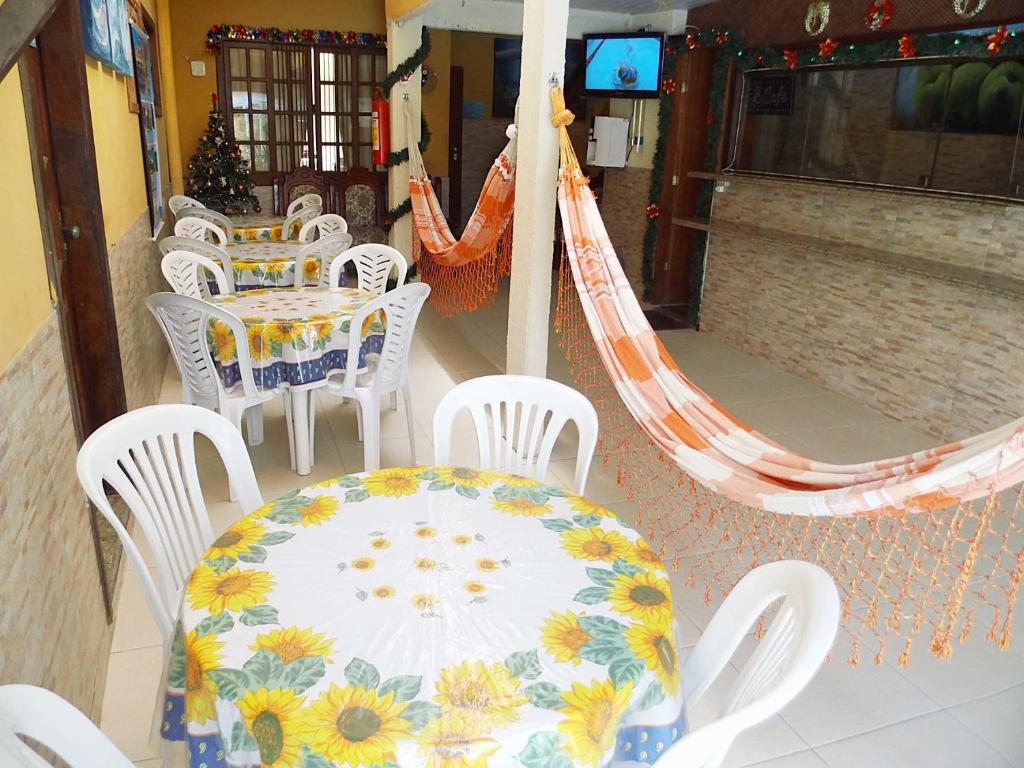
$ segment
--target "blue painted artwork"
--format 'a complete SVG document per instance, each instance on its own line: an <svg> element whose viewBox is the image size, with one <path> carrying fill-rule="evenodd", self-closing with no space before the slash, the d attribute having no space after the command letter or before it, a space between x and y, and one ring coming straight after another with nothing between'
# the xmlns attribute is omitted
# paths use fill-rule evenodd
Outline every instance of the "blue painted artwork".
<svg viewBox="0 0 1024 768"><path fill-rule="evenodd" d="M127 0L106 0L111 52L110 64L118 73L129 76L133 73L131 41L129 30L127 6Z"/></svg>
<svg viewBox="0 0 1024 768"><path fill-rule="evenodd" d="M80 0L84 45L85 50L88 55L104 63L111 64L111 45L108 15L107 0Z"/></svg>

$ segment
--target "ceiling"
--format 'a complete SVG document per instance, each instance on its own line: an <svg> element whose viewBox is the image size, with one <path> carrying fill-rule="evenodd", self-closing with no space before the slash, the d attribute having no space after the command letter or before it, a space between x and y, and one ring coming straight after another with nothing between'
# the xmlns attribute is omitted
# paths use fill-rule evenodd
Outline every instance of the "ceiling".
<svg viewBox="0 0 1024 768"><path fill-rule="evenodd" d="M570 6L579 9L635 15L667 11L681 10L706 4L711 0L570 0Z"/></svg>

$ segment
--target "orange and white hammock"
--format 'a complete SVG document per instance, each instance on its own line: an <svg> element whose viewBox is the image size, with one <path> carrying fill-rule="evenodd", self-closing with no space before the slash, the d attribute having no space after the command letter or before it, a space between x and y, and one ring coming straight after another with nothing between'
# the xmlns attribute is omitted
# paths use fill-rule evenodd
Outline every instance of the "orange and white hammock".
<svg viewBox="0 0 1024 768"><path fill-rule="evenodd" d="M940 509L992 495L1024 482L1024 418L960 442L905 456L852 465L836 465L805 458L785 448L740 422L686 377L652 330L622 269L604 225L593 194L581 170L565 128L573 119L557 89L552 92L553 124L560 130L561 166L558 185L558 202L572 276L586 320L602 361L621 400L646 435L689 476L728 499L769 512L805 516L844 516L875 512L884 514Z"/></svg>
<svg viewBox="0 0 1024 768"><path fill-rule="evenodd" d="M509 274L511 267L512 241L516 164L516 128L514 124L507 129L508 142L489 170L478 201L461 238L454 238L431 184L419 150L414 141L409 141L410 187L413 221L414 258L424 281L432 286L430 301L443 317L483 308L493 299L500 278ZM412 116L406 104L407 135L412 136Z"/></svg>

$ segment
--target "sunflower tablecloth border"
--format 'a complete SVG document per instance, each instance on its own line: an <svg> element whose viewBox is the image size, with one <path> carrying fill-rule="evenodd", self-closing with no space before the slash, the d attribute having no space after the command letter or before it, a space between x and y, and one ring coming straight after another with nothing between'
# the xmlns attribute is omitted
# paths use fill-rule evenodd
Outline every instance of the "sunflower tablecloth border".
<svg viewBox="0 0 1024 768"><path fill-rule="evenodd" d="M448 768L607 766L624 761L652 762L685 732L676 628L667 576L659 555L612 513L579 495L527 478L459 467L393 468L333 479L287 494L233 525L212 544L190 579L170 657L162 732L168 743L185 744L190 768L327 768L414 765Z"/></svg>

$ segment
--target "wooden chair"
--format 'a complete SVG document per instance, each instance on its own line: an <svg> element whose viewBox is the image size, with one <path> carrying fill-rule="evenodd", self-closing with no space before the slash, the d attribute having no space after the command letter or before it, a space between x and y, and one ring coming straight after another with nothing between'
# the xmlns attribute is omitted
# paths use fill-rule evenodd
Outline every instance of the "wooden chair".
<svg viewBox="0 0 1024 768"><path fill-rule="evenodd" d="M384 216L387 209L386 174L362 168L354 168L343 173L335 175L332 181L333 200L339 214L347 221L354 245L369 243L383 243L387 241L387 234L384 225Z"/></svg>
<svg viewBox="0 0 1024 768"><path fill-rule="evenodd" d="M293 201L302 196L313 193L319 194L323 201L322 212L334 212L331 202L330 183L327 175L303 166L287 174L276 176L272 183L273 187L274 209L276 215L285 216L289 206Z"/></svg>

